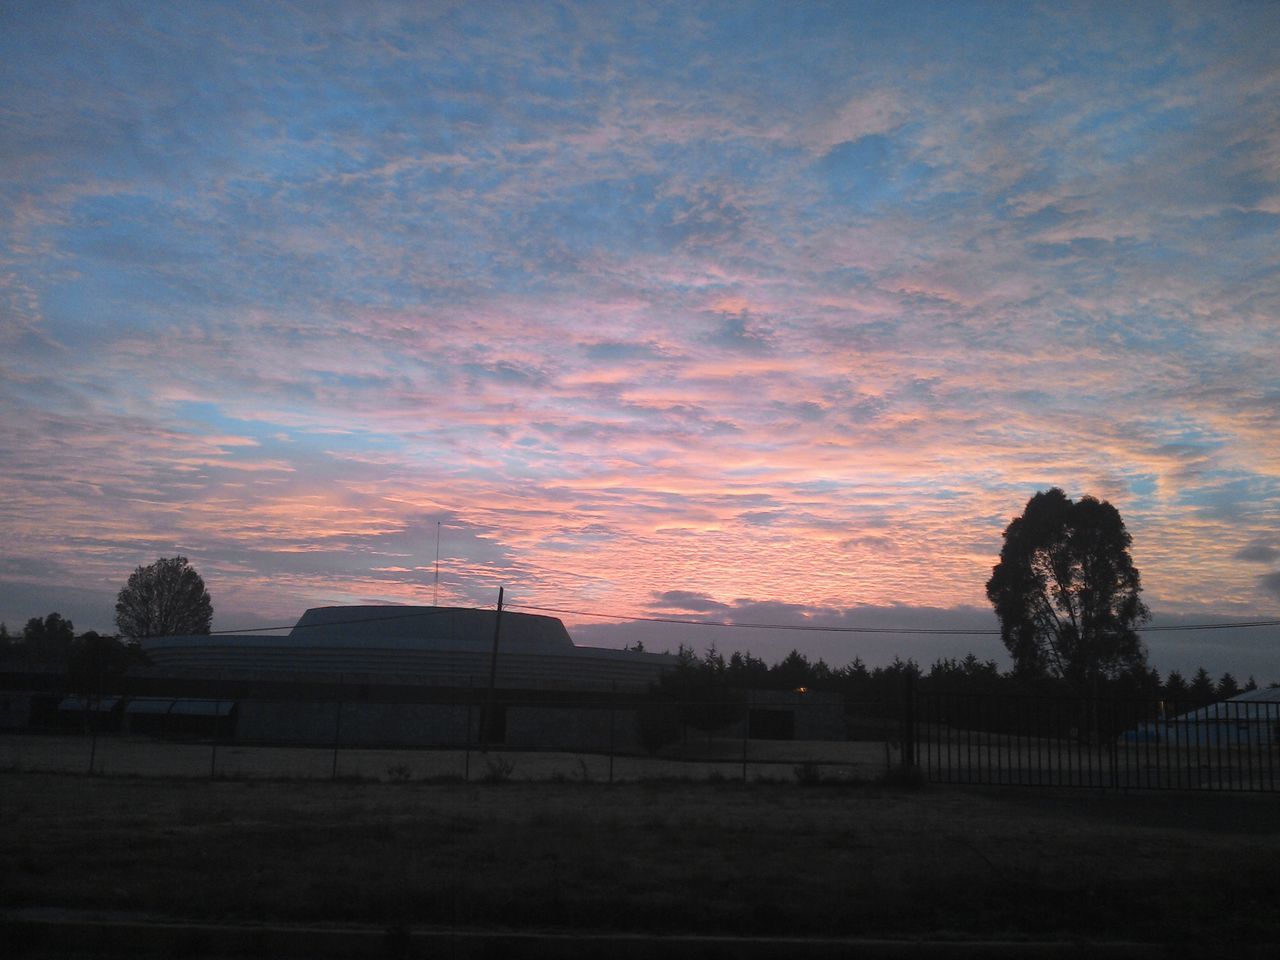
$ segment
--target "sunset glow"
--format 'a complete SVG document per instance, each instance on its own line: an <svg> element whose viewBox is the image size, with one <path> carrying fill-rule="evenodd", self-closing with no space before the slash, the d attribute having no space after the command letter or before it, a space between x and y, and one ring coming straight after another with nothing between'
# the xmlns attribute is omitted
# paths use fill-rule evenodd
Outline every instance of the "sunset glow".
<svg viewBox="0 0 1280 960"><path fill-rule="evenodd" d="M218 629L291 621L308 605L383 602L491 605L501 584L512 602L600 612L889 623L992 623L983 591L1009 519L1048 486L1111 500L1125 517L1148 604L1164 621L1280 617L1280 66L1275 8L1267 4L302 4L17 4L0 11L0 612L10 628L55 609L85 628L111 629L113 596L136 565L181 552L207 579ZM1200 661L1280 681L1280 644L1257 637L1255 647L1205 652ZM827 646L813 650L837 661L892 652L929 659L943 648ZM565 617L576 637L619 644L633 635ZM1151 637L1152 662L1166 669L1199 660ZM769 657L795 642L742 638Z"/></svg>

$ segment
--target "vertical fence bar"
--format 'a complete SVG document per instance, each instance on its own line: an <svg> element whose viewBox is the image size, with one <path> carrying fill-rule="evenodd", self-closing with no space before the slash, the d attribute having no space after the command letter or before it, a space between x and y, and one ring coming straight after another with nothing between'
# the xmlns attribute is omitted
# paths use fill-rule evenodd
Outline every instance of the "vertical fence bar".
<svg viewBox="0 0 1280 960"><path fill-rule="evenodd" d="M1029 701L1025 698L1019 698L1017 711L1016 742L1019 771L1019 782L1025 785L1038 783L1039 775L1033 759L1034 739L1031 733L1031 711Z"/></svg>
<svg viewBox="0 0 1280 960"><path fill-rule="evenodd" d="M932 779L935 766L940 770L941 768L944 745L950 734L949 728L945 731L947 712L943 693L932 693L927 695L926 726L922 735L925 737L923 748L925 752L925 765L926 779Z"/></svg>
<svg viewBox="0 0 1280 960"><path fill-rule="evenodd" d="M1211 765L1209 761L1209 746L1207 728L1201 733L1208 714L1202 717L1198 709L1195 718L1195 731L1197 779L1197 785L1212 790L1213 785ZM1202 739L1204 740L1202 752Z"/></svg>
<svg viewBox="0 0 1280 960"><path fill-rule="evenodd" d="M1248 722L1242 724L1240 720L1240 702L1232 702L1235 715L1233 726L1235 744L1234 749L1235 762L1233 764L1233 789L1251 790L1253 781L1252 746ZM1243 732L1243 745L1241 741L1241 732Z"/></svg>
<svg viewBox="0 0 1280 960"><path fill-rule="evenodd" d="M1001 759L1000 784L1014 785L1017 781L1017 762L1014 732L1017 726L1017 717L1018 699L1015 697L1006 699L998 723L997 735L1000 739Z"/></svg>
<svg viewBox="0 0 1280 960"><path fill-rule="evenodd" d="M1079 758L1076 739L1075 718L1064 716L1064 706L1062 700L1055 697L1052 701L1059 741L1059 749L1065 752L1065 763L1067 774L1067 786L1080 786Z"/></svg>
<svg viewBox="0 0 1280 960"><path fill-rule="evenodd" d="M940 773L945 762L948 771L952 764L951 758L954 752L955 724L954 725L955 710L942 693L935 696L935 735L930 738L930 760Z"/></svg>
<svg viewBox="0 0 1280 960"><path fill-rule="evenodd" d="M1006 699L997 702L997 709L993 724L993 733L996 756L996 766L994 772L994 784L999 785L1006 783L1008 775L1008 716L1012 708L1012 700Z"/></svg>
<svg viewBox="0 0 1280 960"><path fill-rule="evenodd" d="M473 677L468 676L468 688L465 732L464 737L464 782L469 782L469 772L471 755L472 737L473 711L474 690Z"/></svg>
<svg viewBox="0 0 1280 960"><path fill-rule="evenodd" d="M984 723L984 737L986 742L987 756L987 762L984 767L984 783L999 784L1000 756L999 723L999 701L994 701Z"/></svg>
<svg viewBox="0 0 1280 960"><path fill-rule="evenodd" d="M615 733L615 718L617 694L617 684L615 680L611 685L611 690L609 704L609 744L608 767L608 782L612 785L614 777Z"/></svg>
<svg viewBox="0 0 1280 960"><path fill-rule="evenodd" d="M1110 720L1106 735L1107 752L1109 764L1110 787L1114 790L1119 788L1119 758L1117 754L1117 741L1115 733L1117 729L1118 711L1118 702L1112 699L1111 703Z"/></svg>
<svg viewBox="0 0 1280 960"><path fill-rule="evenodd" d="M1055 784L1061 786L1069 784L1069 770L1064 777L1062 742L1060 726L1051 704L1041 704L1045 723L1049 738L1047 746L1048 761L1053 772Z"/></svg>
<svg viewBox="0 0 1280 960"><path fill-rule="evenodd" d="M965 782L972 782L972 774L974 762L973 757L973 750L974 718L977 711L977 703L976 698L969 696L968 715L965 723L966 757Z"/></svg>
<svg viewBox="0 0 1280 960"><path fill-rule="evenodd" d="M1175 760L1178 766L1178 772L1177 785L1183 789L1188 789L1192 786L1191 766L1191 745L1187 734L1188 728L1188 722L1183 716L1185 712L1185 706L1182 711L1175 714L1178 719L1175 720L1174 727L1178 749L1175 753Z"/></svg>
<svg viewBox="0 0 1280 960"><path fill-rule="evenodd" d="M924 692L918 696L918 705L921 721L918 731L917 750L919 765L927 781L933 762L933 742L937 736L932 731L937 729L939 713L936 699L932 693Z"/></svg>
<svg viewBox="0 0 1280 960"><path fill-rule="evenodd" d="M1133 730L1140 731L1134 735L1140 738L1135 745L1134 756L1135 778L1139 787L1150 788L1150 782L1149 771L1150 767L1151 737L1158 734L1158 728L1152 718L1152 704L1139 704L1134 709L1134 713L1141 713L1143 718L1140 724L1135 724Z"/></svg>
<svg viewBox="0 0 1280 960"><path fill-rule="evenodd" d="M1080 725L1080 744L1084 749L1084 785L1092 789L1096 780L1096 774L1094 770L1097 758L1094 754L1093 735L1091 728L1091 722L1093 718L1089 715L1093 706L1088 700L1081 700L1084 707L1084 716Z"/></svg>
<svg viewBox="0 0 1280 960"><path fill-rule="evenodd" d="M1020 759L1018 748L1018 739L1020 702L1020 698L1011 698L1007 704L1006 717L1004 725L1005 747L1005 756L1007 772L1006 777L1008 783L1017 784L1021 779Z"/></svg>
<svg viewBox="0 0 1280 960"><path fill-rule="evenodd" d="M1275 790L1274 764L1276 751L1279 744L1277 734L1280 730L1280 712L1273 703L1261 704L1265 727L1264 725L1268 776L1268 790Z"/></svg>
<svg viewBox="0 0 1280 960"><path fill-rule="evenodd" d="M915 727L916 720L915 685L915 678L912 670L906 670L904 674L904 702L902 764L904 768L909 768L916 763Z"/></svg>
<svg viewBox="0 0 1280 960"><path fill-rule="evenodd" d="M97 727L92 698L86 695L86 714L90 735L91 746L88 771L90 775L94 774L95 770L97 739Z"/></svg>
<svg viewBox="0 0 1280 960"><path fill-rule="evenodd" d="M924 716L924 725L920 731L923 740L915 748L924 752L924 766L924 780L932 780L934 764L942 762L942 745L946 735L942 732L946 722L946 709L939 694L924 694L922 705Z"/></svg>
<svg viewBox="0 0 1280 960"><path fill-rule="evenodd" d="M218 725L218 716L220 712L220 707L221 701L215 701L214 726L211 745L210 770L210 780L216 779L216 764L219 728Z"/></svg>
<svg viewBox="0 0 1280 960"><path fill-rule="evenodd" d="M338 776L339 748L341 737L342 700L340 695L336 703L333 748L332 755L331 780L336 780Z"/></svg>
<svg viewBox="0 0 1280 960"><path fill-rule="evenodd" d="M1197 713L1193 713L1187 724L1187 743L1192 752L1192 767L1190 767L1190 786L1195 790L1204 790L1208 785L1203 780L1203 769L1201 760L1201 720Z"/></svg>
<svg viewBox="0 0 1280 960"><path fill-rule="evenodd" d="M1032 733L1034 740L1034 756L1036 768L1036 778L1038 785L1046 785L1046 779L1051 786L1052 780L1051 771L1047 770L1044 760L1043 716L1039 704L1035 703L1033 707L1033 714Z"/></svg>
<svg viewBox="0 0 1280 960"><path fill-rule="evenodd" d="M937 767L940 780L944 762L949 773L954 752L955 726L954 722L955 712L954 706L949 706L944 694L937 694L935 700L935 727L939 734L930 740L930 756L931 764ZM942 734L945 726L945 735Z"/></svg>

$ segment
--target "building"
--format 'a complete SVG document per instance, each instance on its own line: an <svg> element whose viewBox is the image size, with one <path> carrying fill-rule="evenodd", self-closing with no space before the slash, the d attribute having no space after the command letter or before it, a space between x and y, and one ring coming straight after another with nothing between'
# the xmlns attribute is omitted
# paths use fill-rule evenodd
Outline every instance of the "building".
<svg viewBox="0 0 1280 960"><path fill-rule="evenodd" d="M130 688L145 695L133 726L164 730L167 718L182 718L183 730L191 730L196 713L186 701L213 702L201 711L241 741L387 746L454 746L481 741L509 746L581 750L629 749L639 744L639 701L676 658L669 655L576 646L560 620L547 616L452 607L339 606L308 609L286 636L238 634L154 638L142 641L150 666L131 671Z"/></svg>
<svg viewBox="0 0 1280 960"><path fill-rule="evenodd" d="M1123 735L1122 740L1130 742L1148 742L1191 747L1269 747L1280 743L1280 689L1264 689L1246 692L1224 701L1215 702L1191 711L1141 724Z"/></svg>

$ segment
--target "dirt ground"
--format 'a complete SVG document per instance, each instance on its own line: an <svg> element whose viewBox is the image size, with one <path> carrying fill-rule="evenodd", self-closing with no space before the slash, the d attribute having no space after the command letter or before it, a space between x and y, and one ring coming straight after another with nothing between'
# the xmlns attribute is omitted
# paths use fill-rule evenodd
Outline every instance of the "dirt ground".
<svg viewBox="0 0 1280 960"><path fill-rule="evenodd" d="M1264 943L1280 934L1280 804L1272 797L906 789L864 783L724 782L399 782L219 780L0 772L0 901L8 912L56 909L225 923L358 923L428 928L635 932L670 934L1037 939L1093 938L1180 944Z"/></svg>

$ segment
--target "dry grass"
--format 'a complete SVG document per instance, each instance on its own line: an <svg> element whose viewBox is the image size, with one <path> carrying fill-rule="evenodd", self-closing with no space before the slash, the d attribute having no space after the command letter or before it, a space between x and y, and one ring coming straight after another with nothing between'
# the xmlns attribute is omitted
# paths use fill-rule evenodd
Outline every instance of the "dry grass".
<svg viewBox="0 0 1280 960"><path fill-rule="evenodd" d="M1273 800L1242 797L1044 795L930 790L900 793L880 786L655 782L608 785L597 782L402 783L217 781L0 773L0 902L226 921L313 921L477 927L801 935L1012 937L1122 937L1143 940L1268 940L1280 933L1280 911L1273 895L1280 877L1280 812Z"/></svg>

